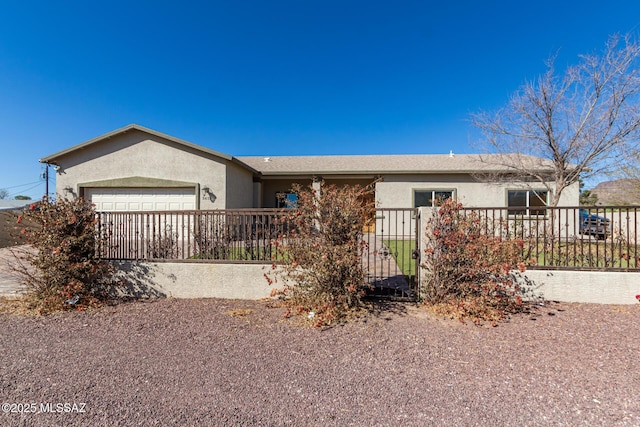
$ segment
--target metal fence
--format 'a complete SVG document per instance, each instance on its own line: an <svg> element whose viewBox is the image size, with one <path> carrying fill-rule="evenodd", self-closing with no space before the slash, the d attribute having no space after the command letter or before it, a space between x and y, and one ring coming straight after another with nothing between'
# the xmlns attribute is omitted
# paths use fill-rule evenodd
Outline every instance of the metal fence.
<svg viewBox="0 0 640 427"><path fill-rule="evenodd" d="M597 270L640 271L640 259L638 223L640 211L640 206L612 206L610 207L536 207L535 212L520 208L461 208L465 216L474 213L484 221L487 233L507 239L517 239L523 241L523 253L528 268L548 268L576 270Z"/></svg>
<svg viewBox="0 0 640 427"><path fill-rule="evenodd" d="M362 236L367 245L363 259L366 281L371 287L371 294L378 296L392 297L402 299L406 298L411 299L418 295L419 277L419 234L420 230L418 209L377 209L375 220Z"/></svg>
<svg viewBox="0 0 640 427"><path fill-rule="evenodd" d="M289 230L283 212L275 209L141 212L98 212L98 227L104 239L98 250L104 259L136 260L197 260L243 262L270 262L276 260L276 240ZM640 207L626 206L608 207L536 207L535 211L518 208L462 208L463 215L476 215L482 219L486 232L507 239L517 239L523 241L523 252L528 268L554 268L558 269L640 271L640 234L638 230ZM378 209L375 220L369 222L362 234L368 248L362 259L368 282L381 291L406 297L417 289L419 270L419 247L424 231L417 209ZM424 225L430 218L421 218Z"/></svg>
<svg viewBox="0 0 640 427"><path fill-rule="evenodd" d="M282 212L274 209L261 209L257 210L212 210L145 212L98 212L98 225L100 234L103 238L99 250L102 257L106 259L133 260L216 260L225 261L260 262L271 261L275 251L274 243L286 228Z"/></svg>

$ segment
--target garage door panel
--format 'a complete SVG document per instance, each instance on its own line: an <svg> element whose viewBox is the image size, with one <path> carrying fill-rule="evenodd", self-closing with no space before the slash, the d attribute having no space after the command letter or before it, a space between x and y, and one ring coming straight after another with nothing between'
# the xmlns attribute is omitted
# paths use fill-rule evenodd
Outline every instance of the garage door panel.
<svg viewBox="0 0 640 427"><path fill-rule="evenodd" d="M143 210L147 211L156 210L191 210L195 209L196 205L195 193L193 188L150 188L146 189L128 188L111 188L107 189L93 188L89 188L85 190L85 197L96 205L96 210L101 211L134 211Z"/></svg>

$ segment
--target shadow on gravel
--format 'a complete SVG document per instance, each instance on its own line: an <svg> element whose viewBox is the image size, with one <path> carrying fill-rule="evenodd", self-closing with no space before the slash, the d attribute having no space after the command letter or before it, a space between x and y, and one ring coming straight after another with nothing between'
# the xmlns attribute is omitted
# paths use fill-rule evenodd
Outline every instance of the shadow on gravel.
<svg viewBox="0 0 640 427"><path fill-rule="evenodd" d="M558 301L540 301L536 302L531 302L527 304L521 314L529 316L529 320L535 321L542 316L554 316L560 314L566 310L563 305L563 304Z"/></svg>
<svg viewBox="0 0 640 427"><path fill-rule="evenodd" d="M415 303L394 301L390 300L378 299L374 299L369 301L370 305L370 314L375 317L384 319L385 320L391 320L390 314L391 315L407 316L408 312L407 306L411 305L416 305Z"/></svg>

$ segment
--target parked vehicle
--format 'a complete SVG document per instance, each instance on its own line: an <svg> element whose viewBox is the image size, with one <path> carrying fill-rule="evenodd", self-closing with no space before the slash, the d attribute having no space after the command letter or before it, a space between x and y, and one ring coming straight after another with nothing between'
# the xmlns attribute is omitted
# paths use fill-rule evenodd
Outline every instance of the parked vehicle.
<svg viewBox="0 0 640 427"><path fill-rule="evenodd" d="M587 209L579 209L579 234L595 236L598 240L603 240L611 235L611 220L607 218L590 213Z"/></svg>

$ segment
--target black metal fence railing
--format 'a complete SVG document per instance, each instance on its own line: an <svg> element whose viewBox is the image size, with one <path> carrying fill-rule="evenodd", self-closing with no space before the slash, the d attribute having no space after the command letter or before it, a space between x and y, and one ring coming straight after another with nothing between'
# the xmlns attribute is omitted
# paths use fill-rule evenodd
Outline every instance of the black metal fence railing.
<svg viewBox="0 0 640 427"><path fill-rule="evenodd" d="M98 226L103 239L98 251L104 259L136 260L213 260L239 262L277 262L277 239L289 230L282 211L274 209L143 212L98 212ZM537 207L534 215L520 208L461 208L464 215L475 213L482 219L486 232L507 239L522 240L523 252L528 268L548 268L578 270L601 270L640 271L640 233L638 229L640 206L615 206L611 207ZM409 295L417 289L419 270L420 243L428 217L419 220L419 211L415 209L377 209L375 221L369 220L363 234L369 248L362 258L368 282L385 292Z"/></svg>
<svg viewBox="0 0 640 427"><path fill-rule="evenodd" d="M463 208L462 212L467 215L474 212L484 220L487 232L506 239L517 239L523 241L523 253L528 268L549 268L579 270L607 270L630 271L640 270L640 235L638 229L640 206L610 206L606 207L538 207L535 215L527 214L521 208Z"/></svg>
<svg viewBox="0 0 640 427"><path fill-rule="evenodd" d="M161 259L168 260L190 260L253 261L271 261L276 252L274 243L286 228L282 212L274 209L261 209L257 210L242 210L135 212L98 212L98 225L100 234L103 238L99 250L101 256L106 259L137 260Z"/></svg>
<svg viewBox="0 0 640 427"><path fill-rule="evenodd" d="M260 209L256 210L171 211L153 212L98 212L98 227L102 237L99 252L104 259L131 260L179 260L241 262L274 262L283 257L283 253L277 251L277 240L290 229L282 210ZM374 218L367 220L361 236L366 243L362 259L366 283L370 285L372 294L412 299L417 293L419 267L417 262L419 225L417 209L378 209Z"/></svg>

